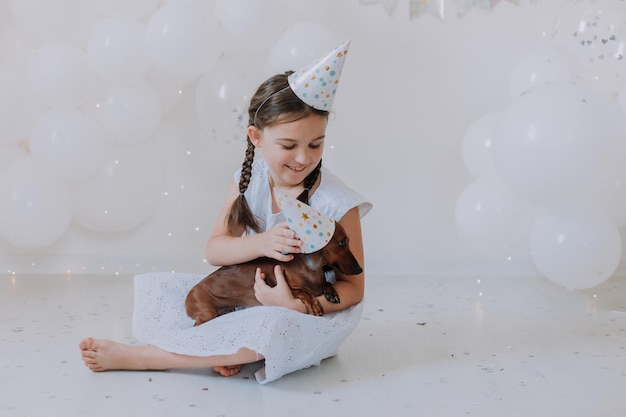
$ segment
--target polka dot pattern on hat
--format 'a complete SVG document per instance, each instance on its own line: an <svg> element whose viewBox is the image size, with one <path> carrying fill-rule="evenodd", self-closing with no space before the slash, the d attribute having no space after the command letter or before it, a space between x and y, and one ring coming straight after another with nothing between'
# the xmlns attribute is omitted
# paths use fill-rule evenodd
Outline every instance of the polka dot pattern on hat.
<svg viewBox="0 0 626 417"><path fill-rule="evenodd" d="M343 67L350 43L350 41L346 41L328 54L311 65L293 73L289 77L289 85L296 95L303 101L313 107L320 110L330 110L332 106L341 75Z"/></svg>
<svg viewBox="0 0 626 417"><path fill-rule="evenodd" d="M286 196L281 196L277 198L290 229L294 231L303 244L301 248L302 253L311 253L319 250L326 246L333 236L335 228L335 221L316 210L310 206L296 199Z"/></svg>

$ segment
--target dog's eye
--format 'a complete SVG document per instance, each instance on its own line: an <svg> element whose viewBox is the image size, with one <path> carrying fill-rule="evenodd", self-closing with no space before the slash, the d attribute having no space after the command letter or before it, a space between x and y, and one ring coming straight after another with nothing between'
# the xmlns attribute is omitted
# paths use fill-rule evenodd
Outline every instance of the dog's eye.
<svg viewBox="0 0 626 417"><path fill-rule="evenodd" d="M341 247L346 246L347 242L346 240L342 240L340 241L339 242L339 246Z"/></svg>

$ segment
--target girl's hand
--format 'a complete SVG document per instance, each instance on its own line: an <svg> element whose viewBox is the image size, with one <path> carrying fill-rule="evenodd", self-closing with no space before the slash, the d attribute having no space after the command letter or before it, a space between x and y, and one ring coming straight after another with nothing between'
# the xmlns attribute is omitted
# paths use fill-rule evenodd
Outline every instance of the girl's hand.
<svg viewBox="0 0 626 417"><path fill-rule="evenodd" d="M294 297L286 281L283 273L283 269L280 265L276 265L274 268L277 284L275 287L271 287L265 283L265 275L260 268L256 269L254 289L257 300L266 306L277 306L286 307L297 311L306 312L306 308L302 302Z"/></svg>
<svg viewBox="0 0 626 417"><path fill-rule="evenodd" d="M290 229L285 221L258 235L261 237L260 246L261 244L260 250L263 255L283 262L287 262L293 259L293 253L299 253L302 242L291 229Z"/></svg>

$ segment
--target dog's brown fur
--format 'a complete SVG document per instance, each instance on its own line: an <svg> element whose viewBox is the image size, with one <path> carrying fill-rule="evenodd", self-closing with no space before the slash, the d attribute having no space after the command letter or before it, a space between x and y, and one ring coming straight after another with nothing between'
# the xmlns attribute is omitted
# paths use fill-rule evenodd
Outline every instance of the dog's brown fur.
<svg viewBox="0 0 626 417"><path fill-rule="evenodd" d="M347 234L340 224L336 223L335 231L331 240L322 250L309 254L294 254L294 259L286 263L269 258L260 258L241 264L219 268L194 286L188 293L185 304L188 316L195 320L196 326L208 321L237 307L261 305L255 296L253 289L256 269L260 267L264 274L266 283L272 287L276 285L274 266L279 264L283 267L285 278L295 298L302 300L309 314L323 315L323 307L315 297L324 294L329 301L338 304L340 300L334 288L325 279L324 267L330 267L346 275L359 275L363 270L349 248Z"/></svg>

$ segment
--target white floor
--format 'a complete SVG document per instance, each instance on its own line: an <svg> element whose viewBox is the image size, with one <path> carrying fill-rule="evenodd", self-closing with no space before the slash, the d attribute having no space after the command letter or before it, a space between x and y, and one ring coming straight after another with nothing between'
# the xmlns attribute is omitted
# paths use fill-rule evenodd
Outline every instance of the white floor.
<svg viewBox="0 0 626 417"><path fill-rule="evenodd" d="M252 365L235 378L220 378L208 370L156 372L123 372L93 373L83 366L76 343L83 337L90 335L131 342L132 277L1 276L0 310L0 416L62 417L85 416L202 416L206 417L265 416L537 416L597 417L626 415L626 278L614 278L594 290L571 292L558 288L542 278L428 277L395 277L369 276L365 314L360 326L342 347L338 356L264 386L255 383Z"/></svg>

